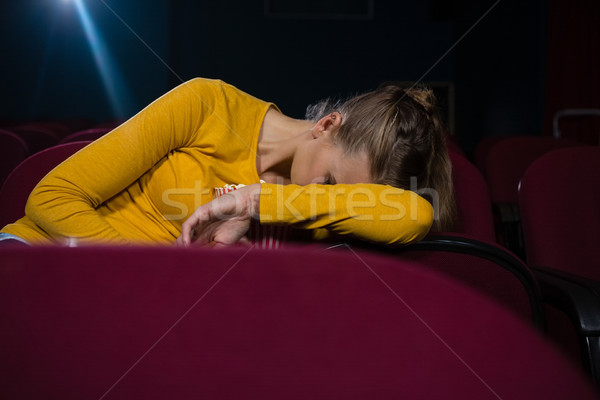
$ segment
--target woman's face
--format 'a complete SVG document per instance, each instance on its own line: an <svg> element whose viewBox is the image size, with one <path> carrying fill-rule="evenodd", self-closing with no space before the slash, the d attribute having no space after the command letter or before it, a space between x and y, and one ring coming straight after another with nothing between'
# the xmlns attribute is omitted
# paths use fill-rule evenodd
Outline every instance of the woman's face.
<svg viewBox="0 0 600 400"><path fill-rule="evenodd" d="M351 156L345 155L341 146L334 144L330 139L329 134L319 136L301 144L298 148L293 160L290 174L291 184L306 185L313 183L322 184L330 184L343 183L347 184L360 183L367 183L371 182L369 171L370 167L368 161L368 157L366 153L355 154Z"/></svg>

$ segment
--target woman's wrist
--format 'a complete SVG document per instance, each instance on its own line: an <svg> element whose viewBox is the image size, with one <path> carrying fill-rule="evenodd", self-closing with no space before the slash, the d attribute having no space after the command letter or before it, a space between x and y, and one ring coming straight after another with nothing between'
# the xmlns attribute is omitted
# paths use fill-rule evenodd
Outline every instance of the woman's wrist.
<svg viewBox="0 0 600 400"><path fill-rule="evenodd" d="M249 214L251 218L259 219L260 215L260 200L261 186L261 183L251 184L244 187L248 191L247 204L247 209Z"/></svg>

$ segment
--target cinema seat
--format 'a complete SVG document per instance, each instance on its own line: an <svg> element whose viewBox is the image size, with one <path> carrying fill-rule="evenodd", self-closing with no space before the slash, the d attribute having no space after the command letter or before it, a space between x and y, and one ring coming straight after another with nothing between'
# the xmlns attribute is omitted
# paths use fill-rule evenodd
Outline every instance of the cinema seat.
<svg viewBox="0 0 600 400"><path fill-rule="evenodd" d="M498 241L503 244L524 259L525 255L518 205L518 189L520 180L528 167L538 158L547 153L558 149L583 145L574 139L536 136L530 137L514 137L503 139L491 147L485 164L486 178L490 191L490 196L496 218L497 233Z"/></svg>
<svg viewBox="0 0 600 400"><path fill-rule="evenodd" d="M533 268L541 286L546 304L553 309L553 315L559 316L559 312L567 316L578 343L566 343L566 338L559 339L567 349L575 350L574 358L581 360L596 382L600 385L600 263L598 255L598 246L600 242L600 174L600 147L588 146L558 150L541 157L528 168L521 182L519 197L528 264ZM550 324L552 337L563 326Z"/></svg>
<svg viewBox="0 0 600 400"><path fill-rule="evenodd" d="M480 240L493 242L496 240L492 207L489 195L489 189L482 175L473 164L464 157L456 153L451 152L449 153L452 164L452 175L455 193L457 208L457 217L453 231L458 233L462 233L479 239Z"/></svg>
<svg viewBox="0 0 600 400"><path fill-rule="evenodd" d="M330 248L347 248L350 252L354 249L386 254L391 257L395 257L402 261L422 263L423 268L427 268L456 280L498 303L541 331L545 328L545 320L544 309L539 287L533 272L521 259L503 247L493 242L486 242L467 235L454 233L432 233L421 241L399 247L382 246L355 242L341 243Z"/></svg>
<svg viewBox="0 0 600 400"><path fill-rule="evenodd" d="M1 187L6 178L15 167L26 158L29 151L27 145L24 140L14 133L0 129L0 187Z"/></svg>
<svg viewBox="0 0 600 400"><path fill-rule="evenodd" d="M24 216L26 202L31 192L39 181L58 164L91 142L86 141L81 142L74 142L55 146L41 151L29 157L22 162L9 174L0 190L0 228Z"/></svg>
<svg viewBox="0 0 600 400"><path fill-rule="evenodd" d="M494 302L447 277L422 267L420 263L372 253L341 251L310 251L301 247L275 251L240 248L221 250L161 247L147 248L125 247L50 248L38 247L30 249L0 249L0 314L4 320L0 338L4 350L0 367L0 398L120 399L211 398L310 399L314 398L385 399L412 398L435 399L472 399L496 398L591 399L597 396L585 378L530 326Z"/></svg>

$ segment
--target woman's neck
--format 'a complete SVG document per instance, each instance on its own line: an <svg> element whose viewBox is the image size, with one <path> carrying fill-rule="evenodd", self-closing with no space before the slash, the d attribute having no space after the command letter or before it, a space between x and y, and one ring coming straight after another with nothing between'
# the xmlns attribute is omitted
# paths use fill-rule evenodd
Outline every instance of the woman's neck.
<svg viewBox="0 0 600 400"><path fill-rule="evenodd" d="M262 179L270 183L289 183L291 165L298 145L311 137L311 129L315 124L310 121L293 119L282 114L273 108L270 108L266 115L260 133L258 143L257 166L257 172Z"/></svg>

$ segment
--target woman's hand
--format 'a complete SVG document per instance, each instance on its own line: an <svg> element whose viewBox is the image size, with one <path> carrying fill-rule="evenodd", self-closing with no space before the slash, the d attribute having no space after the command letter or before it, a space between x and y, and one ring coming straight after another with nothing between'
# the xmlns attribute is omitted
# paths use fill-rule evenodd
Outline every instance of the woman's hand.
<svg viewBox="0 0 600 400"><path fill-rule="evenodd" d="M248 231L252 217L258 217L259 213L260 183L245 186L219 197L199 207L182 225L182 231L175 243L180 246L189 246L193 243L203 244L226 245L236 243L241 240Z"/></svg>

